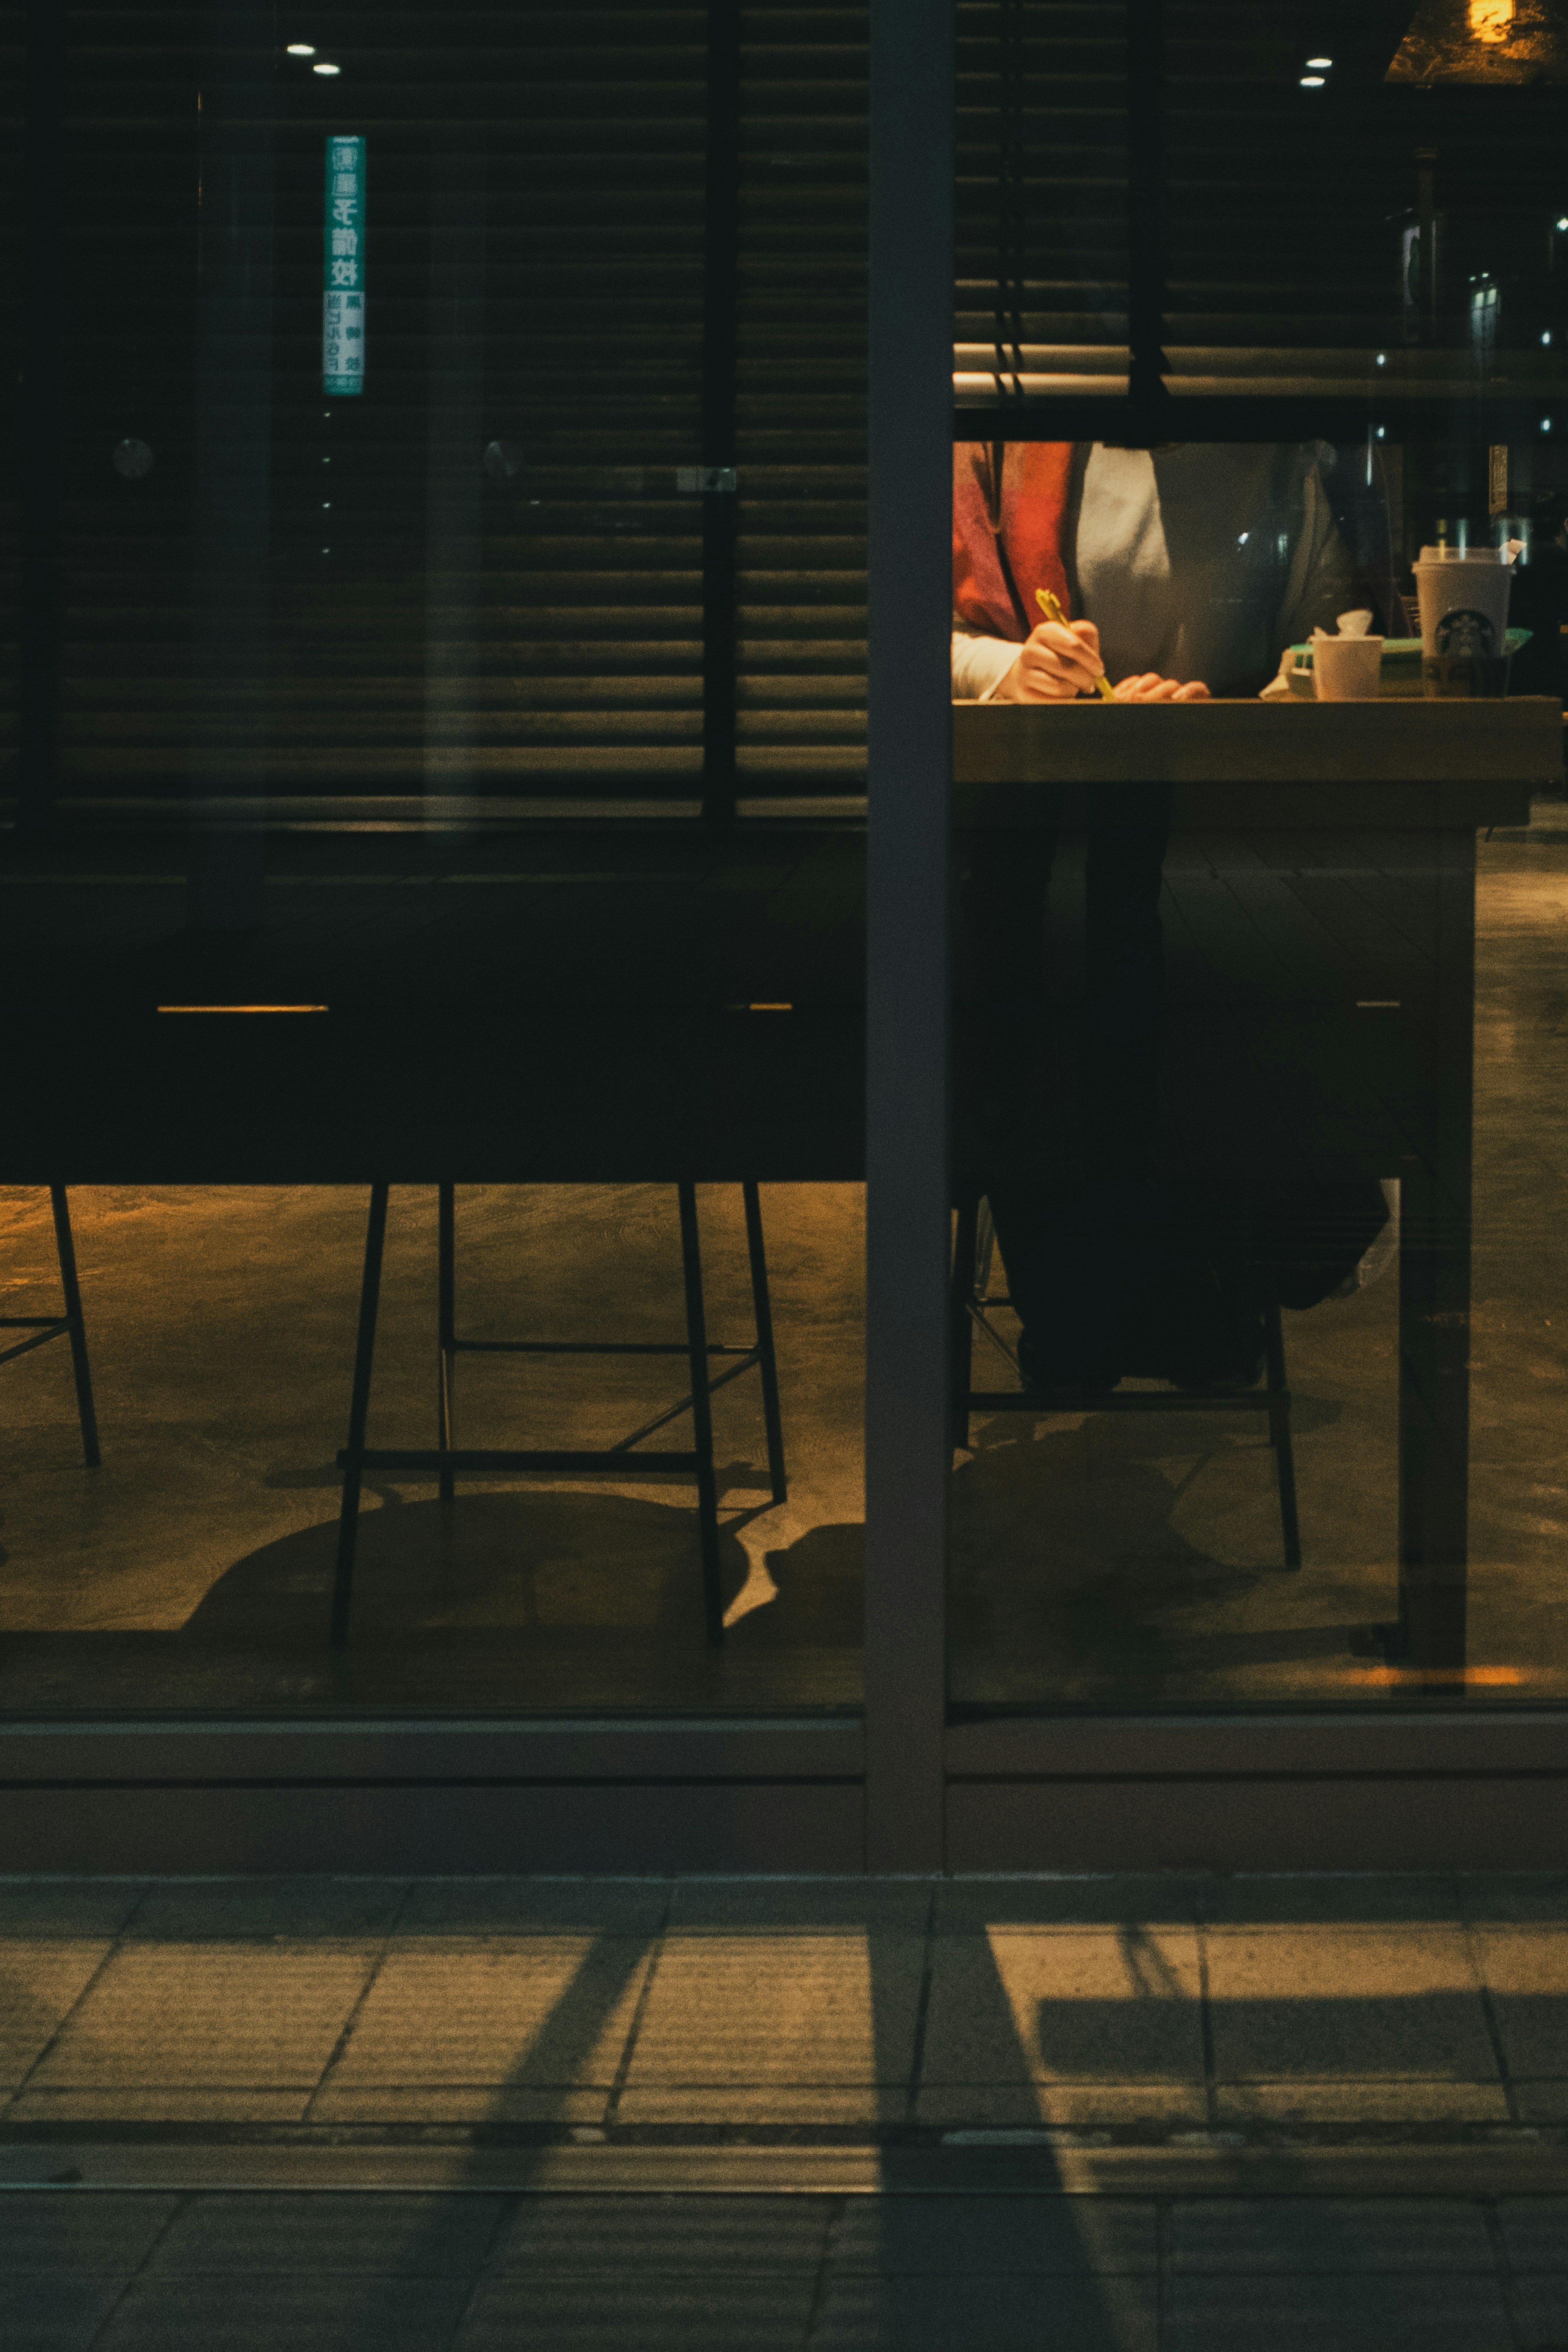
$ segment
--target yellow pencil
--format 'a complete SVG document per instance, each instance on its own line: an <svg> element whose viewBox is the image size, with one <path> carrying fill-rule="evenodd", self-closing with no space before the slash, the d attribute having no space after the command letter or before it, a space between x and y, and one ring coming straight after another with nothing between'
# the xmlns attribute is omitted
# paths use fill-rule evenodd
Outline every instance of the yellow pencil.
<svg viewBox="0 0 1568 2352"><path fill-rule="evenodd" d="M1037 588L1036 601L1049 620L1067 625L1067 617L1059 601L1051 592ZM1103 699L1114 699L1114 694L1107 675L1103 670L1096 681L1097 691Z"/></svg>

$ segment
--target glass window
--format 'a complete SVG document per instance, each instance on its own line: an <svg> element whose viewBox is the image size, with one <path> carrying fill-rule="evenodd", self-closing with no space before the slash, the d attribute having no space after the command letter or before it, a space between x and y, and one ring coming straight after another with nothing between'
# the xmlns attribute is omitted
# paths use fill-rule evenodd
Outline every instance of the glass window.
<svg viewBox="0 0 1568 2352"><path fill-rule="evenodd" d="M1255 9L1169 0L1156 52L1127 60L1128 393L1086 394L1061 319L1116 278L1116 237L1083 244L1102 171L1049 136L1051 34L1071 42L1077 11L1024 5L976 15L969 173L990 139L995 204L1012 216L989 378L960 350L954 495L956 810L955 1450L948 1695L959 1710L1538 1702L1568 1687L1552 1593L1563 1528L1555 1468L1564 1404L1555 1208L1562 1171L1552 1073L1562 990L1563 512L1563 61L1533 10L1416 11L1320 10L1309 34ZM1020 357L1000 322L1021 312L1041 323Z"/></svg>
<svg viewBox="0 0 1568 2352"><path fill-rule="evenodd" d="M17 1316L60 1319L59 1180L74 1241L102 1465L84 1467L65 1330L0 1370L26 1442L11 1457L3 1707L87 1711L839 1710L859 1706L862 1082L864 26L857 12L774 11L763 43L676 7L535 16L329 5L293 18L236 0L185 17L67 9L63 64L28 100L69 268L23 306L26 368L57 363L61 399L34 455L57 494L25 520L24 576L59 583L47 700L23 713L28 798L4 873L7 1021L29 1118L5 1160L6 1287ZM693 1354L713 1383L711 1438L693 1402Z"/></svg>

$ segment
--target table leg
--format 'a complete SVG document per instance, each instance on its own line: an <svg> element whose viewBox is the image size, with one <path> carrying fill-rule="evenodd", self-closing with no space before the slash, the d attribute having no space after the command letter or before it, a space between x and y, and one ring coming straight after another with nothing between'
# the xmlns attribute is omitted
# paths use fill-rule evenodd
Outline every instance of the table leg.
<svg viewBox="0 0 1568 2352"><path fill-rule="evenodd" d="M1399 1527L1401 1663L1440 1681L1448 1672L1462 1688L1466 1653L1475 891L1475 835L1468 833L1436 836L1432 899L1434 965L1425 1015L1411 1025L1421 1104L1419 1148L1402 1165L1399 1324Z"/></svg>

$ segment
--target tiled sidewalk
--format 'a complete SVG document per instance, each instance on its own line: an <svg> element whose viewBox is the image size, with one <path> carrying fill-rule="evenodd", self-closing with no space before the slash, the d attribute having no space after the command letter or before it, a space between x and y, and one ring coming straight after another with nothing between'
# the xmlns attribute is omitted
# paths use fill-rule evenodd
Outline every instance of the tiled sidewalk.
<svg viewBox="0 0 1568 2352"><path fill-rule="evenodd" d="M11 2137L49 2126L461 2127L641 2137L783 2132L893 2140L1040 2126L1155 2143L1199 2131L1252 2137L1372 2131L1479 2136L1568 2124L1568 1878L952 1882L374 1881L0 1882L0 2084Z"/></svg>
<svg viewBox="0 0 1568 2352"><path fill-rule="evenodd" d="M996 1882L0 1881L0 2345L5 2352L1568 2352L1568 1878Z"/></svg>
<svg viewBox="0 0 1568 2352"><path fill-rule="evenodd" d="M10 2352L163 2352L184 2343L222 2352L1542 2352L1568 2339L1568 2199L1382 2202L1090 2200L1061 2197L595 2197L73 2194L0 2195L0 2336Z"/></svg>

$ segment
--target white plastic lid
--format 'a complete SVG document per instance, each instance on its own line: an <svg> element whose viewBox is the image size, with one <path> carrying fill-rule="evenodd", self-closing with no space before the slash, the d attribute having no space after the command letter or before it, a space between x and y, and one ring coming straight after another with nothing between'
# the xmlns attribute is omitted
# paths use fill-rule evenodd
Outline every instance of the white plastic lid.
<svg viewBox="0 0 1568 2352"><path fill-rule="evenodd" d="M1508 561L1504 551L1496 547L1473 545L1464 550L1448 544L1422 547L1418 562L1434 564L1464 562L1494 565Z"/></svg>

